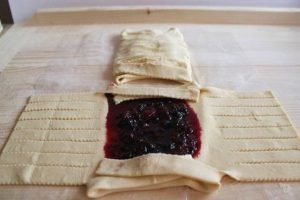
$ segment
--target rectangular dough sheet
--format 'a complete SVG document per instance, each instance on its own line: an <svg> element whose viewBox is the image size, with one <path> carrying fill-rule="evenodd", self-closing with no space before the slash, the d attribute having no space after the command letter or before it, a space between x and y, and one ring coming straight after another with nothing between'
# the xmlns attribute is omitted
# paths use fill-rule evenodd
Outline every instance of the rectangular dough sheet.
<svg viewBox="0 0 300 200"><path fill-rule="evenodd" d="M1 154L0 159L0 184L32 184L55 185L81 185L87 183L88 189L87 193L89 197L100 197L111 193L134 190L150 190L167 187L182 186L188 186L196 190L209 192L215 190L220 186L221 178L227 175L239 181L300 181L300 175L300 144L299 135L281 106L271 92L237 92L213 88L201 88L199 102L189 102L197 114L202 128L200 157L194 159L190 156L183 156L163 154L149 154L125 160L117 160L104 158L105 128L105 122L108 109L107 100L103 94L72 94L39 96L31 97L29 102L19 119L10 137Z"/></svg>
<svg viewBox="0 0 300 200"><path fill-rule="evenodd" d="M203 130L203 134L202 139L203 145L200 158L204 162L220 170L224 173L239 181L300 181L300 139L299 135L279 102L270 91L264 92L238 92L213 88L206 88L201 90L201 99L199 103L202 105L202 110L199 114Z"/></svg>
<svg viewBox="0 0 300 200"><path fill-rule="evenodd" d="M31 97L23 112L19 118L13 131L0 156L0 184L32 184L55 185L81 185L85 184L94 171L100 160L104 157L101 149L105 141L105 118L108 108L106 99L103 94L84 93L80 94L66 94L35 96Z"/></svg>

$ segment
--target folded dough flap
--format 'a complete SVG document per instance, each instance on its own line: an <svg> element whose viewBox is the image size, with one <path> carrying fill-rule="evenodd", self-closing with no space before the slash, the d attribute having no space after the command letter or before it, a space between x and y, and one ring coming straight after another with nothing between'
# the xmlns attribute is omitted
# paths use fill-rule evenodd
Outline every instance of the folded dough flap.
<svg viewBox="0 0 300 200"><path fill-rule="evenodd" d="M202 119L203 135L202 139L203 145L201 152L201 157L205 162L214 167L223 171L230 176L241 181L300 181L300 137L290 120L278 101L271 92L238 92L213 88L204 88L201 91L200 103L204 106L201 113Z"/></svg>
<svg viewBox="0 0 300 200"><path fill-rule="evenodd" d="M116 83L120 84L143 78L157 78L177 81L183 83L192 82L192 73L189 53L185 42L182 35L178 29L172 28L165 32L157 30L149 30L135 31L127 30L122 33L121 38L121 42L114 60L114 73L116 77Z"/></svg>
<svg viewBox="0 0 300 200"><path fill-rule="evenodd" d="M164 97L183 99L193 101L198 101L200 91L199 86L194 83L187 83L183 84L168 80L152 79L141 79L119 85L115 84L111 84L108 88L106 92L111 93L115 95L115 103L119 103L123 101L128 100L143 98Z"/></svg>
<svg viewBox="0 0 300 200"><path fill-rule="evenodd" d="M105 139L105 118L108 111L108 106L106 98L103 94L95 93L80 93L76 94L60 94L35 96L31 97L29 101L17 122L15 127L0 156L0 184L32 184L55 185L84 185L94 172L100 160L104 157L103 152L98 149L104 145Z"/></svg>
<svg viewBox="0 0 300 200"><path fill-rule="evenodd" d="M134 190L146 190L159 189L167 187L184 186L188 186L196 190L208 192L215 190L219 187L223 173L213 168L198 160L194 160L191 156L182 156L157 153L153 154L149 154L125 160L109 159L105 159L101 161L100 165L96 171L97 176L89 181L87 195L94 198L103 196L110 193Z"/></svg>

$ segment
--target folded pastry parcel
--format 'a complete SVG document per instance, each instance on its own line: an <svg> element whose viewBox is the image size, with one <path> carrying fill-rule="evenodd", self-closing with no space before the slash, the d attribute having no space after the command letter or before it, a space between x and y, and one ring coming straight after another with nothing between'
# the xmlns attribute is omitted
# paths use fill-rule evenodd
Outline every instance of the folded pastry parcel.
<svg viewBox="0 0 300 200"><path fill-rule="evenodd" d="M165 32L157 30L145 30L139 31L125 30L121 35L121 41L118 50L114 59L113 68L115 79L114 83L109 86L107 91L116 95L115 99L117 103L126 100L136 98L157 96L158 97L169 97L197 101L199 94L199 87L193 78L190 57L187 45L184 40L182 35L178 29L172 28Z"/></svg>
<svg viewBox="0 0 300 200"><path fill-rule="evenodd" d="M291 123L287 115L271 92L237 92L213 88L203 88L200 92L199 102L188 102L184 100L176 100L168 98L131 100L116 104L111 101L111 97L98 93L44 95L31 97L16 125L0 156L0 184L87 185L87 196L92 197L99 197L116 192L138 190L149 190L177 186L188 186L196 190L209 192L217 189L223 176L227 175L238 181L300 181L299 159L300 155L299 148L300 144L299 135ZM174 125L178 131L167 131L174 130Z"/></svg>

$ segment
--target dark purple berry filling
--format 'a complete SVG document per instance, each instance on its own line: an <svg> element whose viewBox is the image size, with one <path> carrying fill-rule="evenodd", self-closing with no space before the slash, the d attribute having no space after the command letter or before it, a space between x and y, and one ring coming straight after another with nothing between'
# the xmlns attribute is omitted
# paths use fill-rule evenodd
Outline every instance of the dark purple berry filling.
<svg viewBox="0 0 300 200"><path fill-rule="evenodd" d="M201 128L196 114L188 104L186 101L182 100L167 98L145 99L126 101L116 105L111 95L107 95L109 106L106 125L107 129L107 140L104 149L105 153L105 157L116 159L126 159L150 153L162 153L182 155L190 154L194 157L198 156L201 145L200 136Z"/></svg>

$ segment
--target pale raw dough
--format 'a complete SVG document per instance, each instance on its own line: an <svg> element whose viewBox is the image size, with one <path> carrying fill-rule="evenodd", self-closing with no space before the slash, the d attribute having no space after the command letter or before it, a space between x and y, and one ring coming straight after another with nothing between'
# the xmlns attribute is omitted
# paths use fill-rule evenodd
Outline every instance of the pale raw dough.
<svg viewBox="0 0 300 200"><path fill-rule="evenodd" d="M202 128L202 134L201 138L202 144L200 155L196 160L188 156L181 156L161 154L150 154L127 160L120 160L104 159L100 164L96 172L96 176L89 181L87 195L91 197L99 197L116 192L135 190L149 190L166 187L179 186L188 186L199 191L212 191L218 188L222 176L227 175L239 181L300 181L300 151L300 142L298 134L280 105L271 92L237 92L213 88L201 88L199 102L189 102L197 114Z"/></svg>
<svg viewBox="0 0 300 200"><path fill-rule="evenodd" d="M32 184L55 185L84 185L93 173L100 160L104 157L103 152L100 147L104 146L105 138L105 120L108 109L107 100L103 94L84 93L79 94L44 95L31 97L28 104L21 115L11 135L0 156L0 184Z"/></svg>
<svg viewBox="0 0 300 200"><path fill-rule="evenodd" d="M201 97L198 104L190 103L194 107L201 104L201 109L197 111L203 130L201 155L199 159L213 167L217 168L233 178L242 181L300 181L300 137L290 120L278 101L270 91L264 92L238 92L213 88L205 88L201 90Z"/></svg>
<svg viewBox="0 0 300 200"><path fill-rule="evenodd" d="M119 96L118 100L126 100L129 95L132 99L134 98L159 96L162 97L169 97L197 101L199 94L199 87L193 79L189 52L182 35L178 29L172 28L165 32L154 30L147 30L137 31L127 30L122 33L120 46L114 60L114 68L115 82L108 87L107 92L115 94Z"/></svg>
<svg viewBox="0 0 300 200"><path fill-rule="evenodd" d="M202 128L202 133L201 137L202 145L199 158L194 159L189 156L184 156L161 154L149 154L126 160L104 159L103 147L105 142L105 121L108 110L107 100L103 94L73 94L36 96L32 97L19 119L12 134L2 152L0 158L0 184L82 185L88 181L88 197L99 197L115 192L135 190L150 190L167 187L180 186L188 186L199 191L213 191L219 187L221 178L226 175L240 181L300 181L300 142L298 134L280 105L271 92L237 92L213 88L202 88L200 94L199 102L189 102L197 114Z"/></svg>
<svg viewBox="0 0 300 200"><path fill-rule="evenodd" d="M189 54L186 43L184 41L183 36L178 29L172 28L165 32L157 30L146 30L138 31L126 30L121 35L121 42L118 51L114 60L114 73L116 77L116 83L118 84L127 82L138 79L151 78L158 78L174 80L185 83L186 82L192 82L192 74Z"/></svg>

